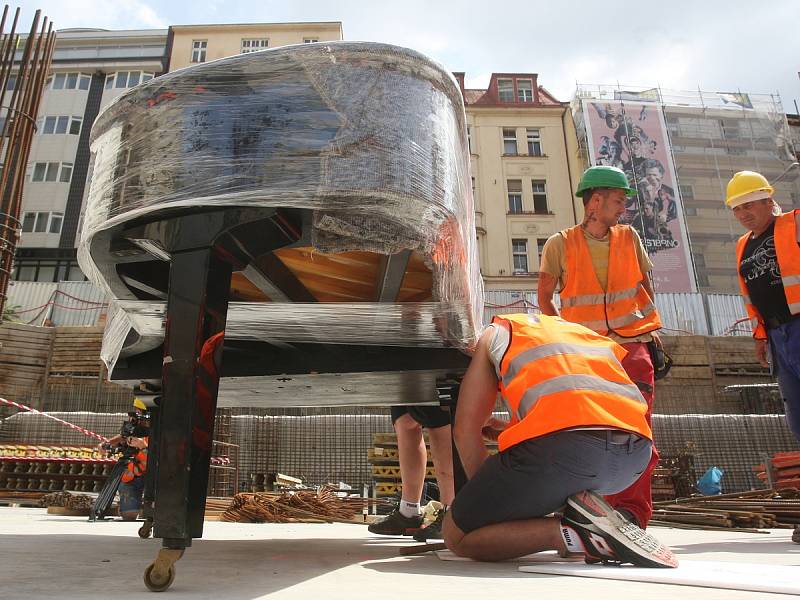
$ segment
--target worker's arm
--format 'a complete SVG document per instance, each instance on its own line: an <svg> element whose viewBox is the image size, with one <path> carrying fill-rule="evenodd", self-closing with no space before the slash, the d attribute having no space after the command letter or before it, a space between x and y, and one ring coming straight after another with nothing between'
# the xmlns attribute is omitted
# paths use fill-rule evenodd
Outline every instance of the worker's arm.
<svg viewBox="0 0 800 600"><path fill-rule="evenodd" d="M490 327L481 338L460 387L454 432L455 442L467 477L472 478L488 456L481 431L489 420L496 400L498 382L489 355L489 347L494 331Z"/></svg>
<svg viewBox="0 0 800 600"><path fill-rule="evenodd" d="M553 316L559 316L558 311L553 302L553 298L557 282L556 278L547 273L540 272L539 277L537 295L540 310L543 314Z"/></svg>
<svg viewBox="0 0 800 600"><path fill-rule="evenodd" d="M544 315L559 316L559 312L553 302L553 297L560 278L562 274L561 257L564 251L564 240L562 234L555 234L548 239L542 250L539 268L539 277L537 295L540 310Z"/></svg>

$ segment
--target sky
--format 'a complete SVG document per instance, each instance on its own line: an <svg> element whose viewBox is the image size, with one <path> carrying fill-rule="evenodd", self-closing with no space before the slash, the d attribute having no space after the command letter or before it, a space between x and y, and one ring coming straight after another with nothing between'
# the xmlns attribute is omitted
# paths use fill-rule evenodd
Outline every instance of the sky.
<svg viewBox="0 0 800 600"><path fill-rule="evenodd" d="M37 7L55 23L55 28L90 27L113 29L164 28L171 24L242 23L308 21L342 21L345 40L384 42L412 48L437 60L451 71L465 71L467 88L487 87L491 72L538 72L540 84L562 101L569 101L578 82L586 84L615 84L680 90L737 91L780 95L786 112L796 113L794 102L800 103L800 0L677 0L654 2L643 0L618 0L612 3L593 0L507 0L500 2L488 0L406 0L390 2L379 0L262 0L257 2L226 0L21 0L23 22L26 30Z"/></svg>

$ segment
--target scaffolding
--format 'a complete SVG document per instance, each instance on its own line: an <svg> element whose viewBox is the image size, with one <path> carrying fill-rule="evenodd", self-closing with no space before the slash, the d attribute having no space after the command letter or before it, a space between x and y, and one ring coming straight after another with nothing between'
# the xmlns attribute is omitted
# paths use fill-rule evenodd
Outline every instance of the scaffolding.
<svg viewBox="0 0 800 600"><path fill-rule="evenodd" d="M629 115L618 120L627 135L626 140L636 136L637 114L641 106L656 106L665 125L666 155L674 167L676 207L680 210L688 244L688 266L695 278L698 291L716 293L739 293L733 257L736 239L744 232L724 204L726 183L736 171L753 170L762 173L776 189L775 200L786 210L800 207L800 168L793 150L791 130L779 95L736 92L686 91L666 90L659 87L579 84L572 102L580 150L587 164L598 162L599 139L593 139L586 106L600 106L608 115ZM632 185L640 189L645 184L643 169L629 169ZM640 234L645 227L639 222Z"/></svg>

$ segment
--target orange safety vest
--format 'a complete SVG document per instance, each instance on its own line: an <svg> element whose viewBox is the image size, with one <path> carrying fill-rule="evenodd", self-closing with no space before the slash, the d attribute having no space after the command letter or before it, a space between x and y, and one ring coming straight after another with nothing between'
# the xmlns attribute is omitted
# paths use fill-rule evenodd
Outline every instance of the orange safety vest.
<svg viewBox="0 0 800 600"><path fill-rule="evenodd" d="M643 277L634 245L635 241L631 227L627 225L616 225L610 228L610 239L607 290L603 290L594 271L588 246L580 226L569 228L564 232L567 266L567 280L564 289L560 292L562 317L569 321L581 324L603 335L613 332L622 337L635 337L659 329L662 325L653 301L640 283Z"/></svg>
<svg viewBox="0 0 800 600"><path fill-rule="evenodd" d="M797 224L796 215L800 214L800 209L795 209L776 218L774 230L774 241L776 254L788 307L791 314L796 315L800 314L800 249L797 242ZM767 339L767 332L763 319L750 300L746 283L741 274L741 264L745 247L753 232L747 232L738 239L737 246L737 273L743 298L753 331L754 339Z"/></svg>
<svg viewBox="0 0 800 600"><path fill-rule="evenodd" d="M145 472L147 467L147 448L139 450L132 460L128 463L127 468L122 474L121 481L125 483L131 482L134 478L142 476ZM144 438L146 442L148 438Z"/></svg>
<svg viewBox="0 0 800 600"><path fill-rule="evenodd" d="M510 326L510 343L500 363L499 391L511 415L511 423L498 439L499 449L504 450L520 442L559 431L585 427L625 430L652 439L651 430L645 418L647 404L640 391L627 375L620 362L627 353L620 345L584 327L556 317L541 315L514 314L495 317L492 322L506 321Z"/></svg>

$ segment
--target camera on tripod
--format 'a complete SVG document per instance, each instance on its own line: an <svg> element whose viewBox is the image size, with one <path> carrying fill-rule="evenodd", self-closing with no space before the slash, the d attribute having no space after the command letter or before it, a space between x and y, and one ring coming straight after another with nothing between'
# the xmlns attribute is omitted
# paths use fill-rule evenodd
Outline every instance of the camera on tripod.
<svg viewBox="0 0 800 600"><path fill-rule="evenodd" d="M106 443L103 444L103 448L110 453L119 453L135 455L138 450L127 444L127 439L133 437L140 438L149 436L150 424L150 414L141 412L129 411L127 420L123 422L120 431L121 441L113 445Z"/></svg>

